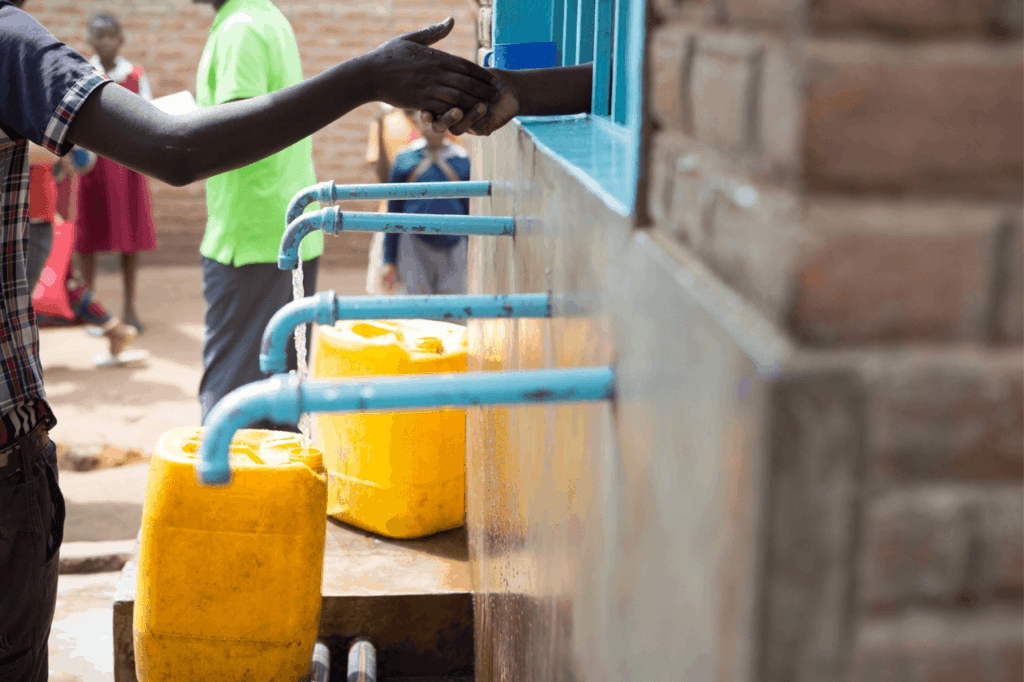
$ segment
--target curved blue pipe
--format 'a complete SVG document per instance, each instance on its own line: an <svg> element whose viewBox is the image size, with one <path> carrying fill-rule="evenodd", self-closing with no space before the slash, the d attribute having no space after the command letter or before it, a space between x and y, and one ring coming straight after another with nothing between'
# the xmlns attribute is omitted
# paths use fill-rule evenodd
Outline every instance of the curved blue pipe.
<svg viewBox="0 0 1024 682"><path fill-rule="evenodd" d="M335 203L336 189L334 181L326 181L302 190L291 199L286 211L286 227L304 213L305 209L312 203L319 202L323 208Z"/></svg>
<svg viewBox="0 0 1024 682"><path fill-rule="evenodd" d="M233 391L220 400L204 421L207 426L203 438L202 458L195 465L197 477L201 485L225 485L231 481L231 473L228 457L230 442L235 432L259 420L268 419L284 423L297 423L300 417L299 406L299 381L297 375L275 375L263 381L251 383ZM290 393L293 397L288 399Z"/></svg>
<svg viewBox="0 0 1024 682"><path fill-rule="evenodd" d="M460 181L456 182L390 183L341 185L336 187L333 201L358 200L377 200L435 198L465 198L490 196L491 188L491 181Z"/></svg>
<svg viewBox="0 0 1024 682"><path fill-rule="evenodd" d="M215 485L230 483L229 446L235 432L258 420L269 419L279 422L297 423L302 412L385 411L397 409L459 407L500 404L595 401L610 400L615 397L615 373L611 367L494 372L483 372L383 377L359 381L310 381L300 384L296 375L279 375L242 387L225 396L208 415L201 460L195 465L200 484Z"/></svg>
<svg viewBox="0 0 1024 682"><path fill-rule="evenodd" d="M491 181L481 181L365 184L350 184L338 186L334 181L327 181L304 189L295 195L289 204L286 213L286 227L300 216L311 203L318 202L325 207L338 201L355 200L378 200L432 198L465 198L491 196Z"/></svg>
<svg viewBox="0 0 1024 682"><path fill-rule="evenodd" d="M466 319L475 317L498 318L524 317L539 318L551 316L550 295L544 294L482 295L337 297L332 290L288 303L276 312L265 329L261 342L260 363L261 370L268 374L287 371L287 350L288 338L299 325L309 323L332 324L339 320L376 319L426 319L443 320Z"/></svg>
<svg viewBox="0 0 1024 682"><path fill-rule="evenodd" d="M280 269L293 269L298 267L300 245L303 238L317 228L328 234L337 234L340 230L356 231L448 235L484 235L513 236L515 232L515 223L512 217L383 213L341 211L338 207L328 207L318 212L303 214L287 226L281 242L278 263Z"/></svg>
<svg viewBox="0 0 1024 682"><path fill-rule="evenodd" d="M326 207L318 211L301 215L290 223L283 234L279 252L278 269L294 269L298 267L299 253L299 248L303 239L309 234L316 230L321 230L328 234L336 234L335 227L339 211L337 207Z"/></svg>

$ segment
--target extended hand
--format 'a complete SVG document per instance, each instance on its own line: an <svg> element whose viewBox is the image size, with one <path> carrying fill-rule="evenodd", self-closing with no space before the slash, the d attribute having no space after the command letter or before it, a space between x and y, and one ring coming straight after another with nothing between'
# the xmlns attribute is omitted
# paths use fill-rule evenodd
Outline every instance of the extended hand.
<svg viewBox="0 0 1024 682"><path fill-rule="evenodd" d="M490 73L496 78L497 96L491 102L478 104L467 112L457 108L451 109L439 117L430 111L424 111L420 114L424 122L431 124L435 132L441 133L447 130L456 136L468 132L472 134L486 136L499 129L520 113L521 98L516 91L515 84L506 71L490 69Z"/></svg>
<svg viewBox="0 0 1024 682"><path fill-rule="evenodd" d="M387 42L365 56L369 63L368 72L373 80L373 93L376 99L399 108L429 111L440 116L454 107L464 110L472 110L480 101L489 101L499 94L493 84L495 80L487 70L464 59L427 47L447 36L454 26L454 20L450 17L443 22L427 28L405 34Z"/></svg>

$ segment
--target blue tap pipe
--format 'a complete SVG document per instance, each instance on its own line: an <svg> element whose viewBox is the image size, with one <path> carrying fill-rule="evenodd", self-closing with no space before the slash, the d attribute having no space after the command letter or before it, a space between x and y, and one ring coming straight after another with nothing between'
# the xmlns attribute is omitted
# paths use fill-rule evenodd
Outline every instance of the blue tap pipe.
<svg viewBox="0 0 1024 682"><path fill-rule="evenodd" d="M318 202L325 206L332 204L336 201L336 186L334 181L326 181L304 189L295 195L289 203L286 212L286 226L290 224L300 216L311 203Z"/></svg>
<svg viewBox="0 0 1024 682"><path fill-rule="evenodd" d="M330 381L316 380L300 383L296 375L280 375L236 389L221 400L208 415L202 447L202 457L196 464L197 478L202 485L222 485L230 482L229 445L236 431L258 420L271 419L277 422L296 423L303 412L382 411L411 408L436 408L502 404L593 401L612 400L615 395L615 373L612 367L459 373L411 376L391 376L358 381Z"/></svg>
<svg viewBox="0 0 1024 682"><path fill-rule="evenodd" d="M293 269L298 267L300 243L305 236L315 230L320 230L328 234L336 234L342 230L376 232L453 235L487 235L514 236L515 224L512 217L383 213L341 211L338 207L328 207L315 212L302 215L288 225L281 241L278 263L280 269Z"/></svg>
<svg viewBox="0 0 1024 682"><path fill-rule="evenodd" d="M328 181L306 188L295 195L289 204L286 214L286 225L289 225L300 216L311 203L318 202L326 206L339 201L354 200L377 200L431 198L461 198L490 196L491 181L475 181L416 183L356 184L337 186L334 181Z"/></svg>
<svg viewBox="0 0 1024 682"><path fill-rule="evenodd" d="M491 188L491 181L459 181L449 182L358 184L337 186L333 201L360 200L377 200L435 198L465 198L490 196Z"/></svg>
<svg viewBox="0 0 1024 682"><path fill-rule="evenodd" d="M288 338L299 325L314 322L328 325L340 320L379 319L425 319L448 320L482 317L502 318L519 317L551 317L550 295L546 294L483 295L339 297L331 290L288 303L275 313L265 329L261 342L260 367L264 373L270 374L287 371L286 352Z"/></svg>

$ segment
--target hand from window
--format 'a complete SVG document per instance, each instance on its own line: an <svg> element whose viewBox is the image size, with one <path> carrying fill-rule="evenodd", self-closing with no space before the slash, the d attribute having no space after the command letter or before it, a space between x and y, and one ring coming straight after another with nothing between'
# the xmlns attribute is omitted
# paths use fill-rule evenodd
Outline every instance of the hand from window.
<svg viewBox="0 0 1024 682"><path fill-rule="evenodd" d="M497 96L491 102L479 104L467 113L457 108L451 109L438 118L431 111L422 111L421 116L423 121L432 125L435 131L440 133L449 130L456 135L467 133L484 136L489 135L502 127L520 113L521 98L516 91L515 84L505 71L488 69L496 79Z"/></svg>
<svg viewBox="0 0 1024 682"><path fill-rule="evenodd" d="M378 100L399 108L430 111L438 116L455 107L465 111L472 110L480 101L489 101L498 95L493 83L496 79L485 69L466 60L429 47L447 36L454 26L454 20L450 17L444 22L405 34L387 42L365 56L367 63L366 71L372 80L373 96Z"/></svg>

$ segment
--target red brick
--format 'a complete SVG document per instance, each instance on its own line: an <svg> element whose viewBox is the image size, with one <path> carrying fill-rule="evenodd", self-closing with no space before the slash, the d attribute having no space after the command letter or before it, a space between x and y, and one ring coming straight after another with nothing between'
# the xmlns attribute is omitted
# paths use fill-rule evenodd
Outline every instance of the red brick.
<svg viewBox="0 0 1024 682"><path fill-rule="evenodd" d="M989 235L929 235L848 234L832 239L806 259L795 273L791 329L804 342L817 345L850 344L880 341L951 340L977 338L983 334L986 295L991 271L993 243Z"/></svg>
<svg viewBox="0 0 1024 682"><path fill-rule="evenodd" d="M653 0L652 7L655 14L665 19L673 20L680 19L685 19L698 21L716 18L721 19L725 18L723 3L719 0Z"/></svg>
<svg viewBox="0 0 1024 682"><path fill-rule="evenodd" d="M678 134L659 133L654 139L652 159L655 166L651 173L649 206L658 228L676 240L695 249L702 244L705 234L705 224L710 218L708 196L702 189L708 181L697 145L690 139Z"/></svg>
<svg viewBox="0 0 1024 682"><path fill-rule="evenodd" d="M694 107L694 134L702 141L738 150L744 149L751 143L754 123L752 117L762 48L756 40L740 35L714 35L699 38L690 81L690 98L699 105Z"/></svg>
<svg viewBox="0 0 1024 682"><path fill-rule="evenodd" d="M992 682L1020 682L1024 677L1024 642L1012 642L998 647L994 653Z"/></svg>
<svg viewBox="0 0 1024 682"><path fill-rule="evenodd" d="M893 609L915 601L934 602L954 607L957 598L968 587L969 567L974 542L971 501L955 491L946 489L923 489L913 493L893 492L869 504L865 511L863 552L860 571L861 594L860 601L868 609Z"/></svg>
<svg viewBox="0 0 1024 682"><path fill-rule="evenodd" d="M856 30L881 34L888 37L913 38L948 36L982 36L1011 37L1020 33L1019 15L1015 17L1012 10L1014 3L997 0L916 0L894 3L883 0L812 0L811 23L816 30L824 33Z"/></svg>
<svg viewBox="0 0 1024 682"><path fill-rule="evenodd" d="M846 44L821 41L810 48L803 159L806 186L820 192L850 192L915 193L924 195L993 197L1016 200L1023 196L1021 178L1024 168L1024 90L1019 86L1024 79L1020 49L936 46L885 48L873 43Z"/></svg>
<svg viewBox="0 0 1024 682"><path fill-rule="evenodd" d="M687 90L690 67L693 61L695 44L694 36L674 25L658 29L651 38L649 49L651 63L650 76L650 97L651 113L662 128L676 131L692 133L693 128L691 108Z"/></svg>
<svg viewBox="0 0 1024 682"><path fill-rule="evenodd" d="M974 648L955 648L943 650L932 651L926 656L921 656L912 661L910 667L910 679L914 682L988 682L988 663L984 651Z"/></svg>
<svg viewBox="0 0 1024 682"><path fill-rule="evenodd" d="M954 352L896 353L879 362L874 370L878 374L873 382L869 442L871 476L878 481L930 481L943 480L1019 482L1024 479L1024 360L1018 350L989 353L960 351Z"/></svg>
<svg viewBox="0 0 1024 682"><path fill-rule="evenodd" d="M75 16L85 16L86 13L84 8L79 3L70 3L72 4L60 5L53 8L53 11L57 14L61 14ZM40 14L35 8L29 7L33 14L33 15Z"/></svg>
<svg viewBox="0 0 1024 682"><path fill-rule="evenodd" d="M955 611L919 611L896 617L870 617L862 619L853 646L851 665L851 682L1005 682L1019 679L1019 655L1024 648L1024 627L1019 606Z"/></svg>
<svg viewBox="0 0 1024 682"><path fill-rule="evenodd" d="M782 41L769 41L766 46L762 65L757 124L759 149L764 158L765 166L761 171L773 177L786 179L795 178L800 165L801 115L803 103L802 85L799 78L800 68L796 55Z"/></svg>
<svg viewBox="0 0 1024 682"><path fill-rule="evenodd" d="M1024 490L1018 485L1009 485L998 489L985 492L980 503L982 512L980 518L982 538L981 546L982 562L982 571L980 588L986 596L998 599L1019 601L1024 594Z"/></svg>
<svg viewBox="0 0 1024 682"><path fill-rule="evenodd" d="M1021 346L1024 341L1024 234L1019 209L1015 208L1012 216L1004 228L998 248L1000 253L1000 263L997 271L992 339L995 343Z"/></svg>
<svg viewBox="0 0 1024 682"><path fill-rule="evenodd" d="M758 25L773 28L795 28L801 26L806 10L806 0L722 0L730 23Z"/></svg>

